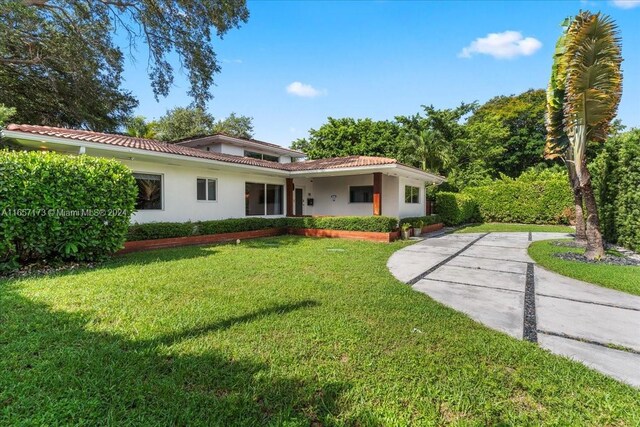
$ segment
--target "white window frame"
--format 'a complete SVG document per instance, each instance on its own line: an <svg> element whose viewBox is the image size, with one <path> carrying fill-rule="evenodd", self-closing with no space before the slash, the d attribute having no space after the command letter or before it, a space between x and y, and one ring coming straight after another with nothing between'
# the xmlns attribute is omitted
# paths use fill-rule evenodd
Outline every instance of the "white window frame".
<svg viewBox="0 0 640 427"><path fill-rule="evenodd" d="M420 188L421 187L417 186L405 184L404 199L404 203L407 204L412 204L412 205L416 204L420 204L420 192L421 194ZM417 195L417 201L415 202L410 202L412 201L407 202L406 198L406 194L407 188L417 189L418 190ZM413 196L413 192L412 190L412 194Z"/></svg>
<svg viewBox="0 0 640 427"><path fill-rule="evenodd" d="M198 176L196 179L196 201L200 203L218 203L218 190L219 192L218 183L218 179L216 178ZM205 200L198 199L197 187L199 179L203 179L206 183L205 188ZM209 192L208 181L215 181L215 200L208 200Z"/></svg>
<svg viewBox="0 0 640 427"><path fill-rule="evenodd" d="M165 178L164 173L161 173L148 171L132 170L132 174L135 180L135 174L156 175L160 176L161 188L161 209L136 209L135 212L152 211L165 211ZM137 182L136 185L137 188Z"/></svg>

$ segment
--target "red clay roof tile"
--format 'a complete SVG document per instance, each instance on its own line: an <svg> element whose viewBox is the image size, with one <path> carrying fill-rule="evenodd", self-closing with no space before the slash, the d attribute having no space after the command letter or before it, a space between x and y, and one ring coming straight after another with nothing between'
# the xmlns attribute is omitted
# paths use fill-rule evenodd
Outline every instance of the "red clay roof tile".
<svg viewBox="0 0 640 427"><path fill-rule="evenodd" d="M288 171L302 171L359 167L370 166L397 164L395 159L380 157L354 156L303 161L288 163L279 163L244 157L206 151L194 148L154 140L114 134L109 134L91 131L21 124L10 124L5 128L10 131L83 141L99 143L155 152L207 159L223 162L248 165Z"/></svg>

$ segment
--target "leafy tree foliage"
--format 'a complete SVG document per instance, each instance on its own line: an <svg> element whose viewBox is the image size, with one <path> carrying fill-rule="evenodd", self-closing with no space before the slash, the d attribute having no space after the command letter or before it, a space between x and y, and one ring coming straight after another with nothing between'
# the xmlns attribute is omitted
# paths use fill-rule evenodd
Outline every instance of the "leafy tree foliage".
<svg viewBox="0 0 640 427"><path fill-rule="evenodd" d="M18 109L17 121L113 131L127 120L138 102L129 93L120 89L123 53L112 41L115 33L128 35L131 52L141 41L149 50L148 66L151 83L156 98L168 95L174 79L174 71L168 56L176 52L182 69L186 70L190 84L189 94L197 106L203 107L212 96L210 90L214 82L213 77L220 69L212 44L213 37L221 37L228 31L247 21L249 14L244 0L142 0L133 2L117 0L0 0L0 101Z"/></svg>
<svg viewBox="0 0 640 427"><path fill-rule="evenodd" d="M120 89L123 60L122 54L113 44L109 33L111 28L106 17L96 17L92 8L44 2L42 7L29 6L28 2L0 0L0 102L17 109L14 120L19 122L82 128L104 131L114 131L131 113L137 102L131 94ZM63 14L70 18L57 18Z"/></svg>
<svg viewBox="0 0 640 427"><path fill-rule="evenodd" d="M310 159L314 159L330 157L341 157L353 155L395 157L398 152L399 147L397 142L400 134L400 128L397 123L389 121L375 121L370 119L336 118L329 117L328 122L317 129L310 129L308 138L298 139L292 143L292 148L304 151Z"/></svg>
<svg viewBox="0 0 640 427"><path fill-rule="evenodd" d="M157 138L164 141L176 141L185 138L212 134L215 122L214 117L203 109L198 107L177 107L167 111L167 113L155 122L154 126Z"/></svg>
<svg viewBox="0 0 640 427"><path fill-rule="evenodd" d="M3 104L0 104L0 128L4 127L15 114L16 113L16 109L11 107L7 107Z"/></svg>
<svg viewBox="0 0 640 427"><path fill-rule="evenodd" d="M213 125L213 133L221 133L230 136L249 139L253 137L253 121L252 117L244 116L239 116L232 112L227 118L218 121Z"/></svg>
<svg viewBox="0 0 640 427"><path fill-rule="evenodd" d="M518 95L498 96L493 98L475 110L474 114L468 120L469 125L478 125L484 122L488 123L492 126L498 125L503 127L505 131L501 137L493 139L492 143L504 149L500 158L492 165L495 171L515 178L528 168L544 161L542 156L546 135L545 123L546 93L541 89L532 89Z"/></svg>
<svg viewBox="0 0 640 427"><path fill-rule="evenodd" d="M125 129L125 134L135 137L141 138L154 139L156 134L155 127L155 122L147 122L145 116L135 116L130 119L126 122Z"/></svg>
<svg viewBox="0 0 640 427"><path fill-rule="evenodd" d="M163 116L155 122L145 123L143 117L141 122L136 122L139 118L134 119L131 132L144 131L149 132L157 139L170 142L192 137L222 133L229 136L244 138L251 138L253 134L253 126L251 117L231 113L227 118L216 121L213 115L198 107L177 107L170 110Z"/></svg>

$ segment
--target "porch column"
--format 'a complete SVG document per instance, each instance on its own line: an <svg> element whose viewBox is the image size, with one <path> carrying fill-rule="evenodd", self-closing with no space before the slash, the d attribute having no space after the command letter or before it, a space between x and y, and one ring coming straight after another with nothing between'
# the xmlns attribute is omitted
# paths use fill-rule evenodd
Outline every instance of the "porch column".
<svg viewBox="0 0 640 427"><path fill-rule="evenodd" d="M289 217L294 216L293 208L294 196L294 187L293 178L286 178L286 216Z"/></svg>
<svg viewBox="0 0 640 427"><path fill-rule="evenodd" d="M382 215L382 173L378 172L373 174L373 215L378 216Z"/></svg>

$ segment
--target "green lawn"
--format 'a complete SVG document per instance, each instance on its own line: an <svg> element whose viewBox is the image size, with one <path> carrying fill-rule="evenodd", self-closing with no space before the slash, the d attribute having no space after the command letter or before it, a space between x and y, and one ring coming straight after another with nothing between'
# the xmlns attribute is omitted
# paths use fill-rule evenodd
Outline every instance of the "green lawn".
<svg viewBox="0 0 640 427"><path fill-rule="evenodd" d="M174 249L118 257L97 270L0 282L0 425L287 425L429 425L451 423L466 425L640 425L640 392L576 363L550 354L532 344L492 331L412 290L389 275L385 263L391 253L404 245L287 236L231 245Z"/></svg>
<svg viewBox="0 0 640 427"><path fill-rule="evenodd" d="M456 230L456 233L473 233L496 232L553 232L572 233L575 231L572 227L560 225L545 225L523 224L499 223L484 223L480 224L472 224Z"/></svg>
<svg viewBox="0 0 640 427"><path fill-rule="evenodd" d="M591 264L574 261L564 260L554 256L555 253L570 252L584 252L584 249L578 248L566 247L554 245L552 240L535 242L528 247L529 254L537 263L550 270L566 276L636 295L640 295L640 266L621 266L601 264Z"/></svg>

